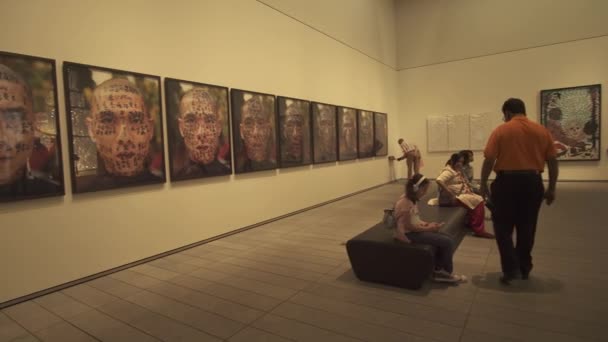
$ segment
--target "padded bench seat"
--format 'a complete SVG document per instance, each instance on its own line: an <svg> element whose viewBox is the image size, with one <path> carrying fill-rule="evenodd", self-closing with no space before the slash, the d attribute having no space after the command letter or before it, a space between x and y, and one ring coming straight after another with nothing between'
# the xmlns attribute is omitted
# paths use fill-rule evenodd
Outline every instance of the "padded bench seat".
<svg viewBox="0 0 608 342"><path fill-rule="evenodd" d="M434 260L435 248L429 245L403 243L393 239L393 231L388 229L381 222L349 240L346 244L347 251L351 265L355 274L360 280L384 284L411 289L419 289L425 281L430 278L434 269ZM446 222L440 231L449 235L454 239L456 249L468 231L464 224L467 210L461 207L448 207L428 206L425 199L419 203L421 218L427 221Z"/></svg>

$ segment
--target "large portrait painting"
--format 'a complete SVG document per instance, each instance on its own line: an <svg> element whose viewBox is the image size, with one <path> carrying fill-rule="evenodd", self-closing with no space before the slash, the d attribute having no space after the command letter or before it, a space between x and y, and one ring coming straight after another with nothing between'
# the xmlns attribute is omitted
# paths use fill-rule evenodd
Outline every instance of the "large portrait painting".
<svg viewBox="0 0 608 342"><path fill-rule="evenodd" d="M541 91L541 122L551 133L554 140L554 144L558 152L558 159L565 161L592 161L600 159L601 148L600 144L601 90L601 84L548 90Z"/></svg>
<svg viewBox="0 0 608 342"><path fill-rule="evenodd" d="M336 106L322 103L312 103L313 147L313 163L320 163L335 162L337 159L336 114Z"/></svg>
<svg viewBox="0 0 608 342"><path fill-rule="evenodd" d="M278 104L279 122L280 160L280 166L283 168L297 166L307 165L311 163L311 144L310 105L309 101L283 97L277 97Z"/></svg>
<svg viewBox="0 0 608 342"><path fill-rule="evenodd" d="M357 157L357 110L352 108L344 107L338 107L338 153L338 159L341 161L356 159Z"/></svg>
<svg viewBox="0 0 608 342"><path fill-rule="evenodd" d="M374 148L375 156L386 156L388 153L388 133L387 118L387 114L381 113L374 113Z"/></svg>
<svg viewBox="0 0 608 342"><path fill-rule="evenodd" d="M358 112L358 158L365 158L374 156L374 122L373 124L374 117L373 112L360 110Z"/></svg>
<svg viewBox="0 0 608 342"><path fill-rule="evenodd" d="M64 195L64 189L58 115L55 61L50 59L0 52L0 202L11 201L51 196Z"/></svg>
<svg viewBox="0 0 608 342"><path fill-rule="evenodd" d="M74 63L63 63L66 105L68 121L72 183L74 192L79 193L119 188L146 184L161 183L165 181L165 171L163 153L163 137L160 88L160 77Z"/></svg>
<svg viewBox="0 0 608 342"><path fill-rule="evenodd" d="M215 176L228 175L232 173L231 158L228 88L167 78L165 78L165 95L167 115L170 169L171 181L175 181Z"/></svg>
<svg viewBox="0 0 608 342"><path fill-rule="evenodd" d="M235 160L235 173L241 173L277 169L277 137L275 96L273 95L241 90L231 89L232 111L233 137Z"/></svg>

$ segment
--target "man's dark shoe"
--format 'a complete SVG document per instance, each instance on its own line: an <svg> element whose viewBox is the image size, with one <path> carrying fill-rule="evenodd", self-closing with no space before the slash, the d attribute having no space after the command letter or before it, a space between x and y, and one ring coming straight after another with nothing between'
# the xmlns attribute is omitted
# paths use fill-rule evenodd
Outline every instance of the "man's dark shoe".
<svg viewBox="0 0 608 342"><path fill-rule="evenodd" d="M521 272L521 278L524 280L528 280L529 278L530 271L532 270L532 265L526 270L522 269Z"/></svg>
<svg viewBox="0 0 608 342"><path fill-rule="evenodd" d="M501 284L508 286L511 285L511 281L515 279L516 278L514 275L510 275L504 274L500 277L499 281L500 279Z"/></svg>

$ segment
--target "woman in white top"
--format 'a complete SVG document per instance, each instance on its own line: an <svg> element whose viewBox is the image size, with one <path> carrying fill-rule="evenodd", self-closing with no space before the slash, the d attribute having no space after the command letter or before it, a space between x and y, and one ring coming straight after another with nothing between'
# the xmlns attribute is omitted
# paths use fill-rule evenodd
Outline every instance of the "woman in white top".
<svg viewBox="0 0 608 342"><path fill-rule="evenodd" d="M439 187L439 204L443 206L462 206L468 209L466 220L466 224L473 230L474 236L486 238L494 238L494 234L488 233L485 229L485 202L483 197L475 193L461 172L464 157L456 152L451 157L446 166L439 175L436 180Z"/></svg>
<svg viewBox="0 0 608 342"><path fill-rule="evenodd" d="M399 199L395 206L394 215L396 222L395 239L408 243L412 242L435 246L437 251L436 258L436 265L434 275L436 281L456 283L466 281L466 277L459 275L453 274L453 263L452 259L454 250L454 244L452 238L438 231L445 223L429 222L425 222L420 218L417 203L426 193L430 182L423 175L417 174L407 181L405 192Z"/></svg>

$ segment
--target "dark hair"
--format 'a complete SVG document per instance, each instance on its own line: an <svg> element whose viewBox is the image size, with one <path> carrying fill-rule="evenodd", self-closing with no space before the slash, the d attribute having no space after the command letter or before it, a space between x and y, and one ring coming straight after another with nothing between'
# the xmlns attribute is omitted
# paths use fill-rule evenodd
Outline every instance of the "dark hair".
<svg viewBox="0 0 608 342"><path fill-rule="evenodd" d="M462 150L458 153L459 155L459 156L463 158L463 163L464 165L468 165L470 162L470 158L472 154L473 156L473 151L471 150Z"/></svg>
<svg viewBox="0 0 608 342"><path fill-rule="evenodd" d="M525 104L524 103L521 99L515 98L509 98L509 99L505 101L502 107L502 110L503 114L507 112L511 113L512 114L526 114Z"/></svg>
<svg viewBox="0 0 608 342"><path fill-rule="evenodd" d="M399 141L398 142L399 144L405 140L401 138L397 140Z"/></svg>
<svg viewBox="0 0 608 342"><path fill-rule="evenodd" d="M452 167L458 162L461 157L462 157L460 153L456 153L452 154L446 163L446 167L448 165Z"/></svg>
<svg viewBox="0 0 608 342"><path fill-rule="evenodd" d="M405 190L405 194L406 198L407 198L414 203L415 203L419 200L416 196L417 191L414 190L414 185L423 177L425 177L421 174L415 174L408 181L406 184ZM419 184L419 188L423 187L424 186L429 183L429 179L425 179Z"/></svg>

